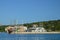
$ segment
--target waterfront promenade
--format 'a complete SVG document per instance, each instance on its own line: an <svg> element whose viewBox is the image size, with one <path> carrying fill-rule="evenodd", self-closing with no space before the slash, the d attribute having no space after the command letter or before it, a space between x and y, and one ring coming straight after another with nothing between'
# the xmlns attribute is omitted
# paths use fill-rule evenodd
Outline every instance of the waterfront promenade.
<svg viewBox="0 0 60 40"><path fill-rule="evenodd" d="M60 34L60 32L12 32L14 33L10 33L13 34Z"/></svg>

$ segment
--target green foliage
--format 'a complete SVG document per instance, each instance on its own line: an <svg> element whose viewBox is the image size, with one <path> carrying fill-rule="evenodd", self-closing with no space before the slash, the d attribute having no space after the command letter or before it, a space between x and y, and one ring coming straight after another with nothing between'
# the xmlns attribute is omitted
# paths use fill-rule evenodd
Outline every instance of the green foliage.
<svg viewBox="0 0 60 40"><path fill-rule="evenodd" d="M51 30L52 31L60 31L60 20L50 20L52 21L47 21L39 22L27 23L22 25L29 27L27 28L32 27L33 24L36 24L40 27L41 24L43 24L43 26L47 31ZM7 25L3 25L1 26L0 27L0 32L5 32L5 28L9 26Z"/></svg>
<svg viewBox="0 0 60 40"><path fill-rule="evenodd" d="M24 24L25 25L29 27L27 28L32 27L33 24L36 24L40 27L41 24L43 24L43 26L47 31L51 30L52 31L60 31L60 20L53 20L49 21L45 21L41 22L36 22Z"/></svg>
<svg viewBox="0 0 60 40"><path fill-rule="evenodd" d="M5 32L5 28L8 27L6 25L2 25L1 27L0 25L0 32Z"/></svg>

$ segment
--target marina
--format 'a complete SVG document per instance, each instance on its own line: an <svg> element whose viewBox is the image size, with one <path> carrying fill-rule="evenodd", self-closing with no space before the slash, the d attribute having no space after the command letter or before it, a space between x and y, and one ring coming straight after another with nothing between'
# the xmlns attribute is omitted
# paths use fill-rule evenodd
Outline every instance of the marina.
<svg viewBox="0 0 60 40"><path fill-rule="evenodd" d="M60 0L0 0L0 40L60 40Z"/></svg>

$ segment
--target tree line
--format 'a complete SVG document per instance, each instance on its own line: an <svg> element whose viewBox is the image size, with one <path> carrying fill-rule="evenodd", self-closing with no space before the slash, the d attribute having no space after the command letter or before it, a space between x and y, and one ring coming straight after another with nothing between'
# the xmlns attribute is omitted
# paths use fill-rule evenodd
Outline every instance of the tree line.
<svg viewBox="0 0 60 40"><path fill-rule="evenodd" d="M60 31L60 20L49 20L51 21L46 21L38 22L26 23L22 25L29 27L27 28L32 27L33 24L37 24L39 28L41 24L42 25L43 25L44 28L48 31ZM1 25L0 28L0 32L5 32L5 28L9 26L12 26L10 25ZM19 25L21 25L20 23Z"/></svg>

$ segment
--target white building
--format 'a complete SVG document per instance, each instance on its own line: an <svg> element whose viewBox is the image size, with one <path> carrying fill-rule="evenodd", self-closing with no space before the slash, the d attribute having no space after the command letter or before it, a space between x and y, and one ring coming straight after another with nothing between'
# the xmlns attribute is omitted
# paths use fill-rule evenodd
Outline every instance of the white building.
<svg viewBox="0 0 60 40"><path fill-rule="evenodd" d="M31 29L30 27L30 32L48 32L44 29L46 28L40 27L32 27Z"/></svg>
<svg viewBox="0 0 60 40"><path fill-rule="evenodd" d="M37 27L35 30L35 32L48 32L42 27Z"/></svg>

